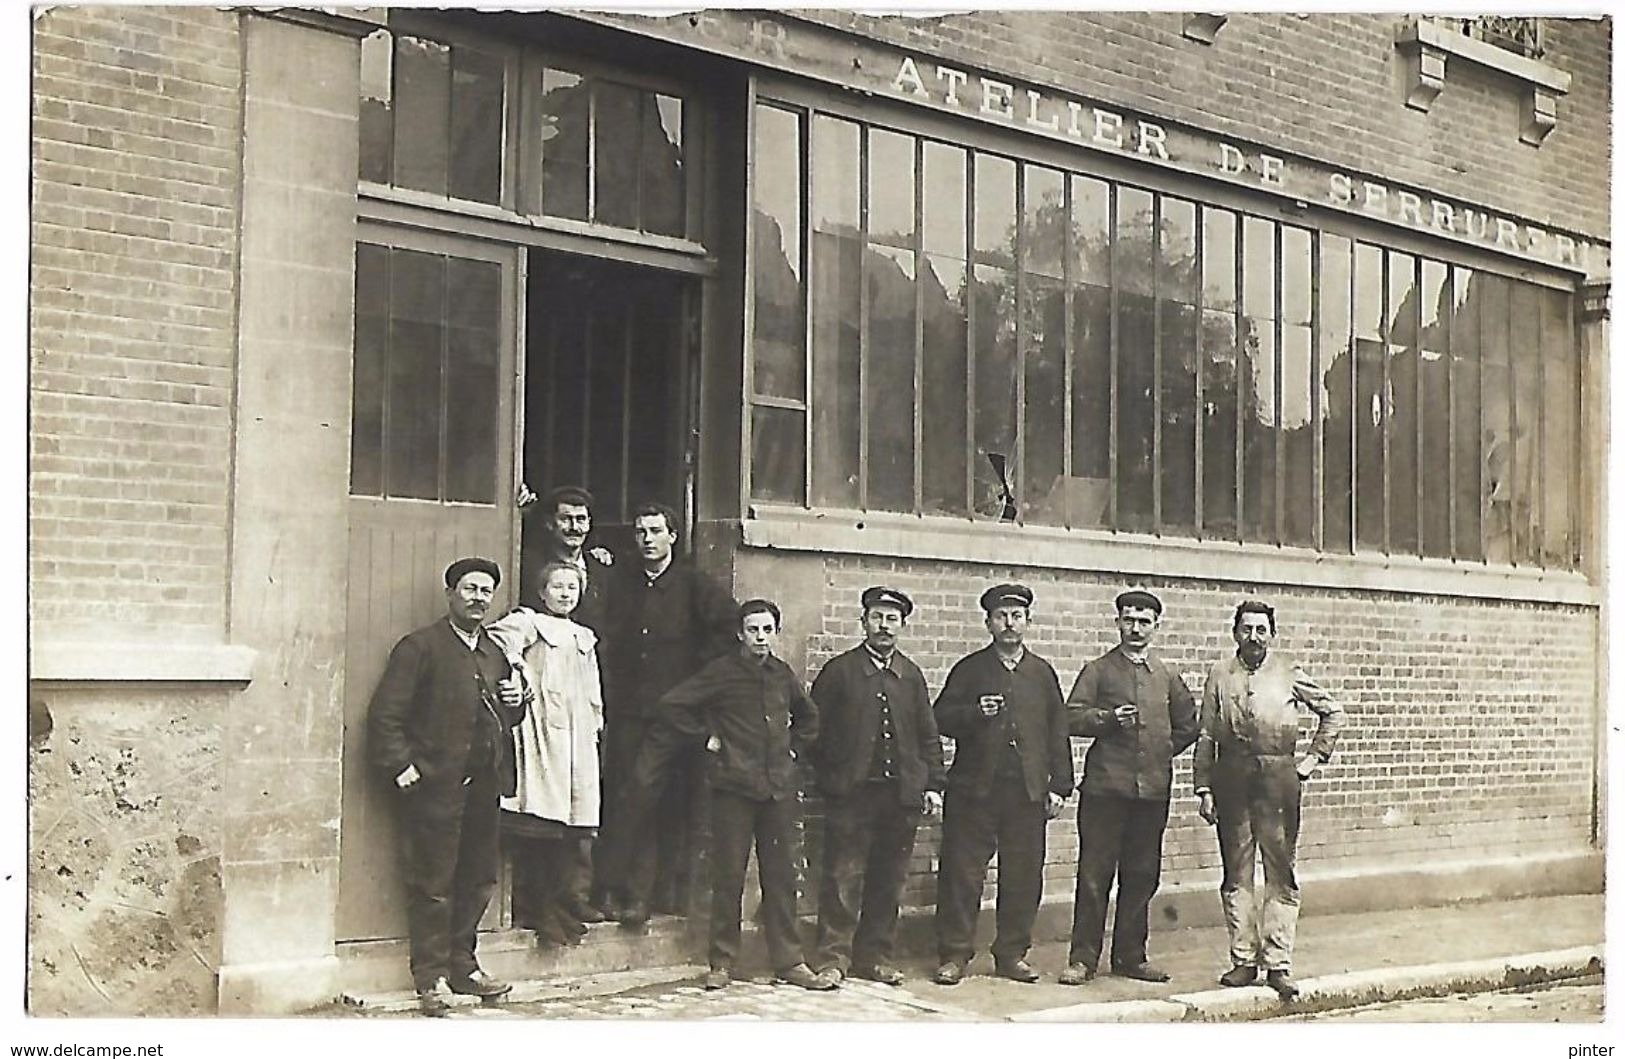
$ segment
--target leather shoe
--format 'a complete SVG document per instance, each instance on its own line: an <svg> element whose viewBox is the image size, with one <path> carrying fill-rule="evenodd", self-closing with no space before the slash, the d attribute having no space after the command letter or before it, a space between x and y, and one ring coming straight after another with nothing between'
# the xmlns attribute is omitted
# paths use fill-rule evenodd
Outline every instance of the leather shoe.
<svg viewBox="0 0 1625 1059"><path fill-rule="evenodd" d="M582 924L592 924L604 922L606 918L602 910L589 902L573 898L563 902L563 908L574 920Z"/></svg>
<svg viewBox="0 0 1625 1059"><path fill-rule="evenodd" d="M803 962L775 971L775 981L789 984L810 990L822 991L836 988L836 981L815 973Z"/></svg>
<svg viewBox="0 0 1625 1059"><path fill-rule="evenodd" d="M816 973L819 978L829 982L831 988L838 987L846 976L845 972L837 966L831 965L820 969Z"/></svg>
<svg viewBox="0 0 1625 1059"><path fill-rule="evenodd" d="M1291 1001L1297 999L1300 994L1299 988L1292 978L1289 971L1285 969L1267 971L1267 983L1279 996L1284 1001Z"/></svg>
<svg viewBox="0 0 1625 1059"><path fill-rule="evenodd" d="M1040 974L1023 959L1018 958L1010 961L995 961L995 973L999 976L1022 983L1034 983L1040 980Z"/></svg>
<svg viewBox="0 0 1625 1059"><path fill-rule="evenodd" d="M957 985L962 981L965 971L965 965L956 961L946 961L937 968L932 980L938 984L948 986Z"/></svg>
<svg viewBox="0 0 1625 1059"><path fill-rule="evenodd" d="M1217 982L1222 986L1232 988L1239 988L1252 985L1257 977L1257 968L1252 965L1234 965L1231 969L1220 976Z"/></svg>
<svg viewBox="0 0 1625 1059"><path fill-rule="evenodd" d="M1119 966L1114 966L1112 972L1115 976L1155 983L1164 983L1170 980L1170 975L1146 961L1138 964Z"/></svg>
<svg viewBox="0 0 1625 1059"><path fill-rule="evenodd" d="M453 977L448 979L447 983L451 991L456 994L476 996L485 999L503 996L510 992L512 988L511 984L495 978L477 968L466 977Z"/></svg>
<svg viewBox="0 0 1625 1059"><path fill-rule="evenodd" d="M623 907L617 920L623 927L634 930L640 929L646 925L651 917L648 905L639 901Z"/></svg>
<svg viewBox="0 0 1625 1059"><path fill-rule="evenodd" d="M897 986L902 984L905 979L904 974L897 968L883 964L877 964L872 966L858 967L852 968L852 977L863 979L890 986Z"/></svg>
<svg viewBox="0 0 1625 1059"><path fill-rule="evenodd" d="M1096 975L1096 970L1094 966L1082 963L1070 963L1067 967L1058 977L1059 984L1069 986L1081 985L1094 979Z"/></svg>
<svg viewBox="0 0 1625 1059"><path fill-rule="evenodd" d="M727 968L712 967L703 979L703 989L712 991L723 989L731 983L731 971Z"/></svg>
<svg viewBox="0 0 1625 1059"><path fill-rule="evenodd" d="M442 977L437 979L429 987L421 987L416 990L419 1012L426 1017L444 1017L449 1013L451 990L446 979Z"/></svg>

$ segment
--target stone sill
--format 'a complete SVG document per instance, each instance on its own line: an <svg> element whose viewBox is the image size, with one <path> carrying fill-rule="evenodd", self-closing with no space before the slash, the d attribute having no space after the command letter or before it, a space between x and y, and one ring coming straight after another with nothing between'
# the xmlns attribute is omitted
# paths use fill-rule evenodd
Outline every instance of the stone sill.
<svg viewBox="0 0 1625 1059"><path fill-rule="evenodd" d="M980 563L1102 573L1117 576L1188 578L1213 581L1564 604L1599 607L1602 593L1581 574L1403 557L1323 555L1307 549L1008 524L982 520L794 508L753 503L740 531L745 547Z"/></svg>
<svg viewBox="0 0 1625 1059"><path fill-rule="evenodd" d="M1394 42L1406 63L1406 105L1426 113L1446 84L1448 62L1453 58L1472 63L1497 72L1513 80L1522 95L1520 141L1538 147L1557 123L1557 99L1570 91L1571 75L1546 63L1517 54L1487 42L1448 29L1426 17L1411 17L1400 23Z"/></svg>
<svg viewBox="0 0 1625 1059"><path fill-rule="evenodd" d="M36 633L30 645L30 681L66 683L224 683L249 684L257 652L247 646L223 644L148 644L58 640L45 643Z"/></svg>
<svg viewBox="0 0 1625 1059"><path fill-rule="evenodd" d="M1570 74L1541 61L1524 56L1477 38L1449 30L1426 18L1408 22L1401 27L1395 43L1416 44L1437 49L1451 55L1503 73L1529 85L1560 94L1569 92L1572 79Z"/></svg>

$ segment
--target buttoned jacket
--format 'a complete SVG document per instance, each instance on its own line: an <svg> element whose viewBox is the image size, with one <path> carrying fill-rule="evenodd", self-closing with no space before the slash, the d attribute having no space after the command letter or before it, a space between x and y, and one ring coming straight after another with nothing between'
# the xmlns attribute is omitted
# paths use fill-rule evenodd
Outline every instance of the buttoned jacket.
<svg viewBox="0 0 1625 1059"><path fill-rule="evenodd" d="M1024 790L1029 801L1042 800L1047 792L1066 797L1073 789L1073 771L1065 708L1056 674L1051 664L1028 649L1014 669L1006 668L991 644L956 661L935 703L934 712L939 732L955 741L955 757L947 777L947 790L985 799L992 793L1001 760L1013 743L1020 760ZM990 718L981 714L980 697L995 694L1005 697L1000 714Z"/></svg>
<svg viewBox="0 0 1625 1059"><path fill-rule="evenodd" d="M1300 704L1319 718L1308 749L1324 761L1330 759L1345 718L1343 710L1330 694L1285 656L1271 650L1257 670L1250 670L1235 654L1215 664L1208 673L1203 694L1200 731L1194 765L1194 785L1197 790L1210 789L1238 769L1246 768L1250 759L1295 755L1300 729Z"/></svg>
<svg viewBox="0 0 1625 1059"><path fill-rule="evenodd" d="M1142 665L1129 660L1120 645L1086 664L1076 679L1067 699L1070 734L1094 739L1086 755L1081 791L1085 794L1165 801L1170 797L1173 759L1195 742L1200 727L1196 702L1181 676L1154 652L1148 652ZM1112 714L1115 707L1130 704L1137 706L1137 717L1131 725L1120 725Z"/></svg>
<svg viewBox="0 0 1625 1059"><path fill-rule="evenodd" d="M811 755L820 789L829 798L847 798L867 780L875 751L882 695L889 710L893 729L892 748L899 800L905 806L920 807L925 789L941 791L945 784L943 754L925 680L917 665L901 651L894 651L886 667L878 667L868 649L861 644L827 661L812 684L811 695L819 710L820 734Z"/></svg>

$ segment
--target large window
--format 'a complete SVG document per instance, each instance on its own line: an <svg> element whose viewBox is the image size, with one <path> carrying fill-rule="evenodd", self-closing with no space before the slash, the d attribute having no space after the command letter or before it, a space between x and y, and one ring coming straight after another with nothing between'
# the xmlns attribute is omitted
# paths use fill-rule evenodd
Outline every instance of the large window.
<svg viewBox="0 0 1625 1059"><path fill-rule="evenodd" d="M816 112L763 102L755 109L750 493L756 499L825 508L930 514L1309 548L1570 568L1577 566L1578 382L1569 292L1260 216Z"/></svg>

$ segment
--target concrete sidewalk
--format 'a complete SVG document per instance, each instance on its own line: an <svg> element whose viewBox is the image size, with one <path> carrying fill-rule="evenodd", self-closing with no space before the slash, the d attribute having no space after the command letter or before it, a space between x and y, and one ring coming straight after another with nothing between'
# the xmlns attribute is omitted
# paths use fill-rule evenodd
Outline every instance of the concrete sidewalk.
<svg viewBox="0 0 1625 1059"><path fill-rule="evenodd" d="M1045 978L1026 986L991 976L991 957L979 955L962 984L947 988L929 982L936 961L920 956L901 962L909 980L898 989L853 980L830 994L770 985L764 968L747 965L738 969L756 978L712 994L696 987L701 968L690 965L644 969L578 979L521 983L508 1003L466 1012L486 1016L607 1019L693 1019L726 1018L827 1021L885 1021L1152 1022L1253 1020L1355 1007L1381 1001L1488 991L1600 973L1604 956L1602 894L1513 898L1400 910L1305 916L1300 922L1294 971L1304 992L1301 1000L1286 1006L1268 988L1220 989L1215 979L1227 966L1224 929L1212 925L1152 931L1151 959L1173 977L1161 986L1102 975L1087 985L1066 988L1054 980L1065 964L1068 943L1054 929L1035 946L1030 960ZM411 1010L411 994L369 997L360 1012ZM984 913L981 936L989 931L991 916Z"/></svg>

